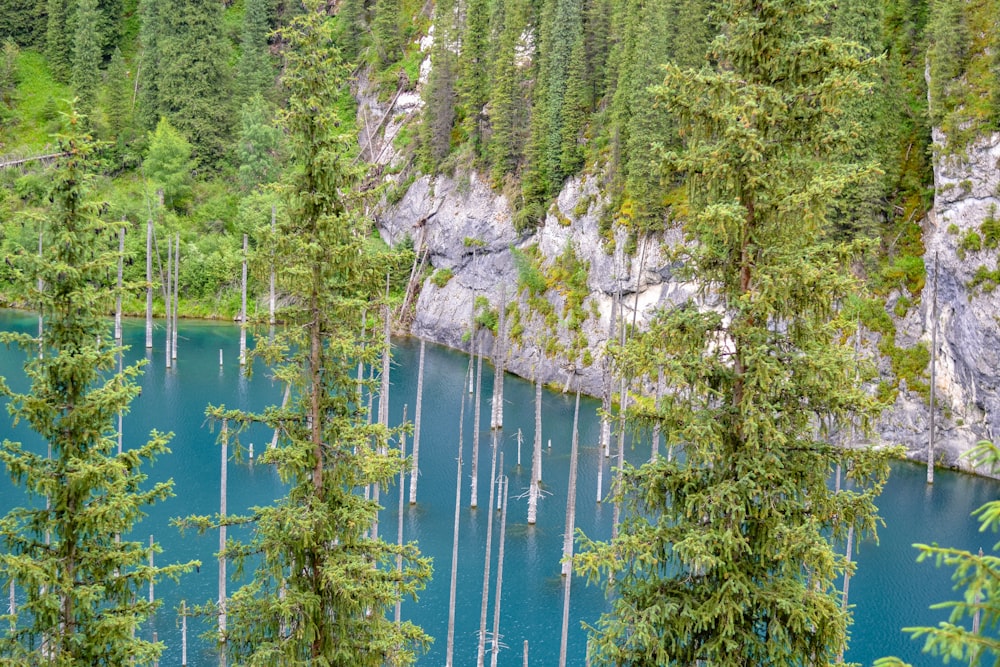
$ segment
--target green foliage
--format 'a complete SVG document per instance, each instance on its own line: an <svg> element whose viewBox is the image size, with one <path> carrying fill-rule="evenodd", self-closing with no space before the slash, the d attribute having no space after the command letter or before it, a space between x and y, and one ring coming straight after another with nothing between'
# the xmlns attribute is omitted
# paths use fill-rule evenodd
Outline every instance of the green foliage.
<svg viewBox="0 0 1000 667"><path fill-rule="evenodd" d="M44 4L34 0L7 0L0 4L0 35L21 47L41 46L45 40L46 17Z"/></svg>
<svg viewBox="0 0 1000 667"><path fill-rule="evenodd" d="M235 91L240 99L248 101L257 96L267 97L274 87L274 69L271 63L268 48L269 16L270 0L245 0L241 40L240 56L237 66Z"/></svg>
<svg viewBox="0 0 1000 667"><path fill-rule="evenodd" d="M69 8L67 0L46 0L46 33L45 54L54 77L58 80L65 83L69 80L72 67L72 41L68 21L68 12Z"/></svg>
<svg viewBox="0 0 1000 667"><path fill-rule="evenodd" d="M912 295L918 295L922 290L925 284L926 272L923 256L903 255L894 258L891 263L883 270L883 277L892 287L905 287Z"/></svg>
<svg viewBox="0 0 1000 667"><path fill-rule="evenodd" d="M222 4L213 0L162 0L157 4L159 33L155 36L157 57L155 70L144 75L156 77L155 113L168 119L191 143L194 156L203 168L218 168L230 153L230 141L235 113L228 62L230 49L222 34Z"/></svg>
<svg viewBox="0 0 1000 667"><path fill-rule="evenodd" d="M1000 260L998 260L995 270L990 270L985 266L978 266L968 285L970 290L980 290L985 293L989 293L995 290L1000 284Z"/></svg>
<svg viewBox="0 0 1000 667"><path fill-rule="evenodd" d="M184 209L189 202L191 194L191 172L194 166L191 144L174 128L166 118L162 118L149 138L149 149L144 164L145 174L157 190L162 190L164 205L178 211Z"/></svg>
<svg viewBox="0 0 1000 667"><path fill-rule="evenodd" d="M283 78L290 100L282 119L297 169L284 194L287 214L281 219L272 246L280 266L280 289L292 298L279 317L290 324L270 339L259 339L253 354L267 362L279 380L290 385L296 398L287 406L274 406L257 415L213 406L206 411L211 420L235 427L262 421L281 433L279 444L260 459L275 464L289 494L271 506L255 508L252 515L238 520L252 525L252 535L245 543L231 542L225 550L238 570L253 569L253 578L234 593L227 604L228 624L220 629L229 658L236 664L407 665L428 639L413 623L394 624L385 614L402 597L415 595L430 575L430 566L413 544L394 547L369 531L380 507L360 491L371 484L387 484L404 464L397 451L388 449L390 432L385 425L368 424L364 407L355 403L360 387L353 373L356 362L372 363L380 344L364 345L357 330L363 311L379 300L386 277L376 255L364 252L365 223L349 197L355 176L349 169L346 150L350 137L337 128L334 104L347 73L333 44L331 23L318 0L306 3L306 8L280 35L289 46ZM190 521L202 527L227 520L194 517Z"/></svg>
<svg viewBox="0 0 1000 667"><path fill-rule="evenodd" d="M375 5L374 17L372 21L372 31L374 44L379 66L383 67L398 60L402 54L402 39L400 27L400 0L379 0Z"/></svg>
<svg viewBox="0 0 1000 667"><path fill-rule="evenodd" d="M491 307L489 300L483 296L476 296L474 303L474 321L477 326L488 330L495 334L497 333L499 318L499 311L495 308Z"/></svg>
<svg viewBox="0 0 1000 667"><path fill-rule="evenodd" d="M8 39L4 41L0 53L0 118L6 117L7 108L11 108L13 101L13 96L17 83L17 61L20 51L16 43Z"/></svg>
<svg viewBox="0 0 1000 667"><path fill-rule="evenodd" d="M442 268L436 270L431 276L430 281L439 289L444 288L454 275L453 272L450 268Z"/></svg>
<svg viewBox="0 0 1000 667"><path fill-rule="evenodd" d="M861 289L848 267L856 249L825 240L831 205L847 185L874 172L871 166L844 161L844 139L835 128L846 99L859 93L868 65L855 45L828 36L829 2L727 0L713 4L711 17L721 29L712 46L711 68L687 69L668 63L658 95L677 123L685 145L666 154L665 170L684 175L690 198L683 250L685 277L712 287L718 310L704 310L692 301L662 313L648 335L628 344L616 360L623 377L654 377L661 366L668 384L658 418L674 457L624 469L611 497L624 508L617 537L606 543L582 538L574 568L594 580L607 574L611 609L591 629L589 653L594 665L787 665L832 663L845 645L850 612L842 606L836 581L852 567L834 547L853 528L860 533L872 533L878 522L874 502L888 474L887 453L868 448L840 450L819 435L817 423L869 429L878 407L863 387L876 369L856 356L844 333L856 325L840 318L836 305ZM836 493L828 484L830 471L840 463L857 483Z"/></svg>
<svg viewBox="0 0 1000 667"><path fill-rule="evenodd" d="M526 252L516 248L511 249L512 258L517 273L518 289L527 291L530 296L540 296L549 288L544 275L537 265L537 246Z"/></svg>
<svg viewBox="0 0 1000 667"><path fill-rule="evenodd" d="M1000 644L992 631L1000 618L1000 558L996 554L1000 545L994 545L992 554L976 553L948 546L913 544L919 552L917 562L933 561L936 567L946 566L954 568L953 579L956 589L962 592L961 599L932 605L932 609L950 610L948 621L941 621L937 627L905 627L902 631L910 633L913 639L924 639L923 652L933 656L939 656L946 665L951 659L975 666L993 664L1000 660ZM987 441L981 441L964 455L977 468L984 467L996 473L1000 466L1000 448ZM996 532L1000 526L1000 501L994 500L986 503L972 514L980 520L980 532ZM897 658L881 658L874 663L875 667L910 667ZM969 621L972 625L971 629L966 625Z"/></svg>
<svg viewBox="0 0 1000 667"><path fill-rule="evenodd" d="M240 132L237 153L239 162L238 175L241 187L246 193L257 187L275 181L279 173L279 163L277 157L280 139L280 131L272 122L270 109L261 95L257 94L251 98L242 106L240 114Z"/></svg>
<svg viewBox="0 0 1000 667"><path fill-rule="evenodd" d="M92 112L95 104L100 77L99 68L102 62L101 37L102 17L98 8L98 0L79 0L76 7L74 49L72 63L72 82L78 98L79 108L88 114Z"/></svg>
<svg viewBox="0 0 1000 667"><path fill-rule="evenodd" d="M99 218L102 206L87 196L95 146L89 136L79 133L80 117L70 116L68 134L59 138L59 149L66 153L53 171L49 205L43 222L45 233L44 253L22 252L15 257L17 286L26 302L37 306L46 324L41 335L3 333L0 341L24 350L31 389L21 395L0 382L12 419L28 424L50 447L49 457L6 440L0 457L13 481L24 490L29 502L0 518L0 537L4 544L0 574L15 585L21 597L16 613L3 616L9 627L0 643L0 658L7 664L88 665L101 664L153 664L163 648L135 633L160 605L146 599L141 589L164 577L176 578L196 564L151 567L147 562L161 548L130 537L148 506L172 497L172 481L149 484L141 466L168 452L169 434L151 433L149 441L117 451L115 420L138 394L139 365L115 372L121 348L114 342L106 317L115 293L109 278L117 262L117 250L103 245L113 227Z"/></svg>
<svg viewBox="0 0 1000 667"><path fill-rule="evenodd" d="M976 230L968 230L962 238L956 248L956 253L959 258L964 260L967 252L977 252L983 249L983 244L982 238Z"/></svg>

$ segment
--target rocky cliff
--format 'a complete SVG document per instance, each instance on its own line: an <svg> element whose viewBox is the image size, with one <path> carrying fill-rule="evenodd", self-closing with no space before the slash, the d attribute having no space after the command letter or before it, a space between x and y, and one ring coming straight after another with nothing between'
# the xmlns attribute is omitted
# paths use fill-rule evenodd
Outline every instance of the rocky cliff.
<svg viewBox="0 0 1000 667"><path fill-rule="evenodd" d="M621 251L627 241L620 229L601 235L599 221L605 201L595 179L577 178L569 180L538 230L522 236L514 230L508 201L473 173L454 178L421 176L408 185L400 175L386 177L407 187L399 200L381 211L379 225L383 238L391 244L409 237L439 277L423 280L412 321L411 333L458 349L467 349L476 300L485 298L494 307L518 301L524 330L504 357L508 371L564 386L579 383L584 390L598 396L602 382L602 358L617 295L626 319L642 326L656 308L682 301L695 292L695 286L677 280L665 249L681 240L676 232L639 242L628 255ZM930 348L934 322L934 273L937 277L937 328L935 357L936 459L947 466L969 467L959 456L981 439L1000 440L1000 306L998 250L1000 207L1000 135L994 135L969 148L964 156L937 159L934 209L924 222L927 280L920 301L904 318L897 318L897 343L904 348L923 340ZM514 253L530 251L541 269L554 266L568 249L587 267L585 320L571 330L564 310L567 294L551 288L546 295L558 316L547 319L527 306ZM896 401L878 423L878 437L887 444L904 444L914 459L926 460L930 415L926 399L901 383ZM371 96L362 99L361 112L370 126L384 126L383 136L363 136L362 141L386 165L396 164L399 158L391 144L395 131L421 104L416 95L407 95L391 104L380 104ZM545 354L543 339L559 339L564 349L582 334L589 344L589 355ZM478 333L491 353L494 340L489 333Z"/></svg>

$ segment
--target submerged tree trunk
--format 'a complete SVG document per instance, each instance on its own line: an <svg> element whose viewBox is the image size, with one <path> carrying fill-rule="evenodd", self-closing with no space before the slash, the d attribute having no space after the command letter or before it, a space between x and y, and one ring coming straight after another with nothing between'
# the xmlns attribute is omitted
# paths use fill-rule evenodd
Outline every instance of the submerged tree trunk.
<svg viewBox="0 0 1000 667"><path fill-rule="evenodd" d="M476 358L476 374L474 398L473 436L471 470L471 479L470 484L471 488L470 507L474 508L478 507L478 465L480 432L482 365L483 361L481 351Z"/></svg>
<svg viewBox="0 0 1000 667"><path fill-rule="evenodd" d="M180 250L180 234L178 233L175 239L174 279L173 283L174 287L173 312L172 341L171 351L172 359L176 360L177 356L179 303L179 272Z"/></svg>
<svg viewBox="0 0 1000 667"><path fill-rule="evenodd" d="M463 435L465 402L464 397L461 402L458 447L453 537L453 544L451 570L446 657L446 667L453 667L456 597L459 533L461 506L462 462ZM469 366L469 371L470 378L473 371L472 357L470 357Z"/></svg>
<svg viewBox="0 0 1000 667"><path fill-rule="evenodd" d="M123 279L124 251L125 231L124 226L119 229L119 249L117 269L117 283L116 300L115 323L115 341L120 344L123 336L122 321L122 301Z"/></svg>
<svg viewBox="0 0 1000 667"><path fill-rule="evenodd" d="M424 373L425 349L425 340L421 338L418 366L417 392L414 422L414 434L409 499L411 506L417 503L417 485L419 474L419 453L422 407L422 400Z"/></svg>
<svg viewBox="0 0 1000 667"><path fill-rule="evenodd" d="M661 430L658 416L654 421L652 431L651 460L654 461L659 457L659 447L661 436ZM663 367L659 366L657 374L654 403L654 408L658 414L661 403L663 391L664 379Z"/></svg>
<svg viewBox="0 0 1000 667"><path fill-rule="evenodd" d="M276 321L275 313L276 303L275 291L276 279L275 262L272 242L271 260L269 282L269 325L273 327ZM271 211L271 230L272 238L275 234L276 224L276 205L272 204Z"/></svg>
<svg viewBox="0 0 1000 667"><path fill-rule="evenodd" d="M242 270L241 293L240 330L240 342L239 363L242 368L246 363L246 334L247 312L247 272L248 234L243 234L243 253Z"/></svg>
<svg viewBox="0 0 1000 667"><path fill-rule="evenodd" d="M535 433L532 458L532 466L529 493L528 514L527 521L529 525L535 525L537 517L537 507L540 491L539 484L541 480L542 427L541 410L542 387L540 379L536 370L535 385Z"/></svg>
<svg viewBox="0 0 1000 667"><path fill-rule="evenodd" d="M499 631L502 591L503 571L508 504L509 479L501 474L501 478L503 483L501 519L498 556L497 561L497 573L495 594L492 640L492 645L491 667L496 667L500 648L500 635Z"/></svg>
<svg viewBox="0 0 1000 667"><path fill-rule="evenodd" d="M383 347L381 359L382 364L380 382L378 423L388 430L389 425L389 404L391 361L391 325L389 308L387 300L382 306L383 326ZM373 520L371 534L372 539L377 538L379 527L378 513L376 512ZM373 499L378 505L380 496L380 485L377 481L373 486ZM384 445L379 445L379 453L384 455L385 449ZM386 299L387 299L389 286L387 275L386 288Z"/></svg>
<svg viewBox="0 0 1000 667"><path fill-rule="evenodd" d="M484 667L486 630L492 548L493 526L493 511L488 511L486 543L484 559L480 622L477 649L477 667ZM497 440L497 432L493 430L492 441L492 456L490 478L490 489L488 509L492 508L494 500L497 454L498 445Z"/></svg>
<svg viewBox="0 0 1000 667"><path fill-rule="evenodd" d="M938 254L936 250L935 256L932 312L931 316L932 322L932 330L930 376L929 435L927 454L927 473L926 480L928 484L934 484L935 442L935 417L936 379L937 338L938 320Z"/></svg>
<svg viewBox="0 0 1000 667"><path fill-rule="evenodd" d="M559 666L565 667L567 655L570 597L572 574L573 542L573 535L575 528L576 491L578 451L578 427L580 396L580 391L577 387L573 425L569 479L567 494L567 507L564 537L563 558L561 573L564 578L563 583L563 606Z"/></svg>
<svg viewBox="0 0 1000 667"><path fill-rule="evenodd" d="M224 645L226 638L227 617L226 612L226 580L227 582L225 548L226 544L227 486L228 440L228 422L224 418L222 423L221 444L220 499L218 578L218 611L219 617L218 626L220 643ZM220 652L220 660L224 661L226 652L224 648Z"/></svg>
<svg viewBox="0 0 1000 667"><path fill-rule="evenodd" d="M494 357L495 370L491 416L491 429L501 429L503 425L503 403L505 346L505 317L506 303L505 292L501 297L501 302L499 308L498 324Z"/></svg>
<svg viewBox="0 0 1000 667"><path fill-rule="evenodd" d="M403 581L403 558L402 554L404 521L403 520L405 501L404 493L405 473L406 439L405 430L400 433L400 448L399 453L401 462L399 475L397 544L399 551L396 557L396 569L399 580ZM397 590L394 614L394 621L398 628L401 624L401 612L402 592ZM407 405L403 405L402 421L405 425L407 414Z"/></svg>

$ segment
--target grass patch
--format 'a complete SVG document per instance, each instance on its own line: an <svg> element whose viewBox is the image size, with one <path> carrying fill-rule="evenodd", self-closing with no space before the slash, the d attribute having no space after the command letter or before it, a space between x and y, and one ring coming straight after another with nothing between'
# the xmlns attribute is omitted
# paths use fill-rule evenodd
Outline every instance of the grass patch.
<svg viewBox="0 0 1000 667"><path fill-rule="evenodd" d="M40 151L53 144L50 134L59 129L60 112L68 111L68 101L72 95L70 88L54 79L43 55L32 50L26 49L21 51L17 61L17 77L18 83L15 95L15 113L13 119L13 127L8 131L9 140L3 150L17 149L31 151Z"/></svg>

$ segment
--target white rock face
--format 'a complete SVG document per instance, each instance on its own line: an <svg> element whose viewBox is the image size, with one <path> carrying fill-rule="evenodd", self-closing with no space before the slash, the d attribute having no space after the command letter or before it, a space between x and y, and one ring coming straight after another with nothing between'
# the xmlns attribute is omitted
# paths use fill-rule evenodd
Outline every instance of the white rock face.
<svg viewBox="0 0 1000 667"><path fill-rule="evenodd" d="M919 336L930 348L933 324L934 275L937 271L938 299L938 323L936 365L936 458L950 465L970 468L960 455L981 440L1000 441L1000 292L969 288L978 267L996 270L1000 249L965 252L964 258L959 256L959 244L970 231L979 232L983 221L991 215L1000 218L1000 134L994 134L969 147L966 157L939 158L935 167L935 199L932 214L924 224L925 259L927 278L919 310ZM929 407L911 392L900 398L893 410L883 419L882 434L888 442L903 442L916 458L926 459L926 448L929 436ZM944 137L936 130L933 138L938 146L943 145Z"/></svg>
<svg viewBox="0 0 1000 667"><path fill-rule="evenodd" d="M589 367L575 368L581 386L590 393L599 394L601 382L600 358L607 336L614 295L621 292L625 319L643 326L657 307L683 300L693 293L693 287L670 280L672 267L667 264L661 247L669 240L662 237L646 240L632 258L623 258L623 252L607 253L598 229L601 196L594 183L577 178L568 181L542 226L531 234L519 235L514 230L509 202L474 175L459 179L423 177L414 182L400 202L380 218L382 237L392 245L408 235L419 249L427 244L430 264L437 269L451 269L454 277L441 289L428 280L422 287L412 327L412 333L462 350L468 348L467 335L476 296L486 297L494 307L520 299L517 274L511 249L538 245L543 266L550 266L570 245L579 259L589 264L589 294L584 309L591 314L582 326L595 360ZM544 358L530 342L542 325L537 321L528 324L523 345L510 351L506 363L509 370L531 378L538 371L545 382L566 383L573 373L566 360ZM619 229L617 248L621 248L627 240ZM549 294L559 312L561 301L559 295ZM563 341L568 343L569 333L562 330ZM466 240L478 240L475 248ZM486 340L489 350L494 341Z"/></svg>

